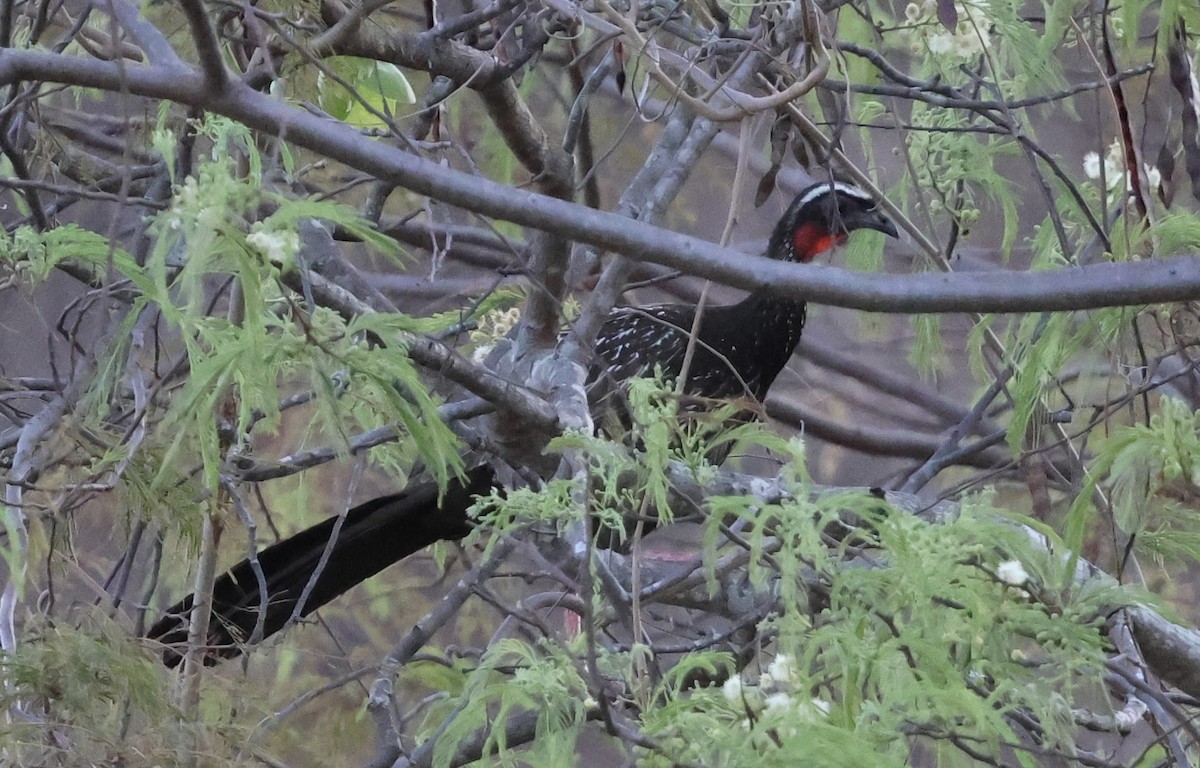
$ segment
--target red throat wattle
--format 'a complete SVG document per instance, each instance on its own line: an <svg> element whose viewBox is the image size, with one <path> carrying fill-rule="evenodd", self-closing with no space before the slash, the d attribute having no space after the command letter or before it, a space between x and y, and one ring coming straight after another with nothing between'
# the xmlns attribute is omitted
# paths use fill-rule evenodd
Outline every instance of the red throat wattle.
<svg viewBox="0 0 1200 768"><path fill-rule="evenodd" d="M846 240L848 235L844 233L837 235L831 234L823 225L812 222L807 222L796 228L793 233L793 245L797 260L803 262L807 262Z"/></svg>

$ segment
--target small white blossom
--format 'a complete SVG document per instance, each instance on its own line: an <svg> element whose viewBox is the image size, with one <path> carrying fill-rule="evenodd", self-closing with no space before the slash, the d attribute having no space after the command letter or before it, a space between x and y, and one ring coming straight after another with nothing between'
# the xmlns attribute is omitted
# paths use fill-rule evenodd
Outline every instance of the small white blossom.
<svg viewBox="0 0 1200 768"><path fill-rule="evenodd" d="M938 19L938 9L936 0L924 0L919 4L911 1L904 8L905 22L911 27L912 41L919 54L922 39L926 51L934 56L958 59L970 59L983 53L991 46L990 33L986 22L987 16L986 11L978 2L962 1L956 3L956 14L960 20L954 29L946 29Z"/></svg>
<svg viewBox="0 0 1200 768"><path fill-rule="evenodd" d="M1158 167L1154 166L1146 166L1145 170L1146 180L1146 186L1151 189L1155 189L1161 186L1162 182L1162 174Z"/></svg>
<svg viewBox="0 0 1200 768"><path fill-rule="evenodd" d="M1025 584L1029 580L1029 576L1020 561L1013 560L1003 562L998 565L996 570L997 576L1003 583L1013 586L1020 586Z"/></svg>
<svg viewBox="0 0 1200 768"><path fill-rule="evenodd" d="M793 700L790 694L781 692L770 694L764 699L766 706L764 711L767 716L790 710L793 705Z"/></svg>
<svg viewBox="0 0 1200 768"><path fill-rule="evenodd" d="M787 448L794 458L801 459L806 455L806 445L802 435L797 434L789 437L787 444Z"/></svg>
<svg viewBox="0 0 1200 768"><path fill-rule="evenodd" d="M1132 180L1127 177L1124 150L1119 139L1114 139L1107 148L1103 160L1103 168L1104 182L1109 190L1113 190L1122 185L1128 191L1132 190ZM1090 152L1084 155L1083 165L1084 173L1089 179L1101 179L1101 159L1098 153ZM1155 166L1143 165L1143 181L1145 189L1155 189L1162 185L1162 172Z"/></svg>
<svg viewBox="0 0 1200 768"><path fill-rule="evenodd" d="M968 59L984 52L991 45L990 34L986 28L975 24L969 21L961 21L953 33L943 29L928 36L926 44L930 53L936 55L951 55L958 58Z"/></svg>
<svg viewBox="0 0 1200 768"><path fill-rule="evenodd" d="M293 257L300 251L300 241L298 236L295 232L258 230L247 235L246 240L247 244L263 255L270 261L274 263L281 263Z"/></svg>
<svg viewBox="0 0 1200 768"><path fill-rule="evenodd" d="M737 675L733 675L725 681L722 687L722 692L727 701L731 703L741 703L743 695L743 686L741 678Z"/></svg>
<svg viewBox="0 0 1200 768"><path fill-rule="evenodd" d="M521 316L521 311L519 307L513 307L508 309L496 309L491 311L479 318L476 329L471 332L471 339L477 346L471 358L478 363L482 363L493 350L496 342L506 337L519 321Z"/></svg>
<svg viewBox="0 0 1200 768"><path fill-rule="evenodd" d="M185 219L191 219L198 200L198 190L195 178L188 176L175 193L167 220L168 227L173 230L181 230Z"/></svg>
<svg viewBox="0 0 1200 768"><path fill-rule="evenodd" d="M954 51L957 56L965 59L972 58L984 52L991 44L990 35L986 27L980 26L964 21L959 24L954 37Z"/></svg>
<svg viewBox="0 0 1200 768"><path fill-rule="evenodd" d="M775 682L793 684L796 679L796 670L794 661L790 655L782 653L778 653L775 657L766 670L766 676Z"/></svg>
<svg viewBox="0 0 1200 768"><path fill-rule="evenodd" d="M939 32L929 36L927 40L927 45L929 52L935 55L943 55L948 53L955 48L953 36L947 32Z"/></svg>
<svg viewBox="0 0 1200 768"><path fill-rule="evenodd" d="M220 227L224 219L224 210L219 206L204 206L196 213L196 226L201 232L214 230Z"/></svg>
<svg viewBox="0 0 1200 768"><path fill-rule="evenodd" d="M1115 188L1124 178L1125 167L1123 150L1118 140L1114 139L1112 143L1107 147L1103 160L1103 174L1106 185L1110 189ZM1095 179L1101 179L1101 158L1097 152L1088 152L1084 158L1084 171L1088 178Z"/></svg>
<svg viewBox="0 0 1200 768"><path fill-rule="evenodd" d="M175 207L193 207L198 203L199 197L199 188L195 177L189 176L184 181L176 194Z"/></svg>

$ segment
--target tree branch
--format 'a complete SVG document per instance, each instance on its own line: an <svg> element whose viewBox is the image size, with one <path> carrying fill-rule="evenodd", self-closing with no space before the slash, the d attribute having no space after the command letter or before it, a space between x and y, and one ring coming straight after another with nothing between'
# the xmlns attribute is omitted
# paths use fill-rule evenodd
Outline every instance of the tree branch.
<svg viewBox="0 0 1200 768"><path fill-rule="evenodd" d="M535 393L469 361L452 348L435 340L413 334L408 334L400 341L413 361L519 417L527 424L553 432L558 431L558 416L554 409ZM319 303L347 316L371 314L374 310L341 287L314 273L309 273L307 279L313 294ZM297 291L302 289L300 274L294 271L284 274L284 282Z"/></svg>
<svg viewBox="0 0 1200 768"><path fill-rule="evenodd" d="M228 85L229 77L224 65L220 44L215 28L204 6L203 0L179 0L188 22L197 50L200 66L204 76L206 88L215 93L222 91Z"/></svg>
<svg viewBox="0 0 1200 768"><path fill-rule="evenodd" d="M146 20L134 3L129 0L109 0L104 7L125 30L129 33L155 66L168 67L186 70L187 66L180 58L166 37L160 29Z"/></svg>
<svg viewBox="0 0 1200 768"><path fill-rule="evenodd" d="M166 99L213 111L416 192L490 216L558 234L740 288L768 290L781 296L802 297L812 302L882 313L1001 313L1074 310L1189 300L1200 294L1200 256L1100 264L1038 272L1036 281L1025 271L995 270L984 280L971 273L896 275L865 274L823 265L796 265L747 255L619 216L503 185L451 169L364 137L348 126L307 113L233 82L222 95L207 96L201 76L153 67L123 66L33 51L0 50L0 85L34 79L115 91L125 88L135 95Z"/></svg>

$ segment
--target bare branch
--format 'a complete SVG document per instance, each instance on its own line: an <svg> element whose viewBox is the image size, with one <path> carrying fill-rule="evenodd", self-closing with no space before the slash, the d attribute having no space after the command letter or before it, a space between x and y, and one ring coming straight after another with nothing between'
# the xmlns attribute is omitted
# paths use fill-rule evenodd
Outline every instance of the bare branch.
<svg viewBox="0 0 1200 768"><path fill-rule="evenodd" d="M564 236L745 289L763 289L820 303L882 313L1022 312L1075 310L1189 300L1200 294L1200 256L1089 266L1039 272L1035 281L1025 271L995 270L986 281L971 273L899 275L863 274L829 266L789 264L733 252L707 242L528 191L521 191L448 168L368 139L347 126L306 113L234 83L221 95L206 97L200 76L148 67L123 67L34 51L0 50L0 85L23 80L40 80L112 90L127 86L131 93L206 108L330 157L405 188L497 218L545 230L552 229Z"/></svg>
<svg viewBox="0 0 1200 768"><path fill-rule="evenodd" d="M160 29L147 21L141 14L138 8L129 0L109 0L103 5L133 38L146 54L153 65L181 69L186 69L187 65L183 62Z"/></svg>
<svg viewBox="0 0 1200 768"><path fill-rule="evenodd" d="M205 84L208 90L215 93L223 91L230 80L225 68L219 39L215 28L204 7L204 0L180 0L180 4L188 21L197 50L201 70L204 74Z"/></svg>

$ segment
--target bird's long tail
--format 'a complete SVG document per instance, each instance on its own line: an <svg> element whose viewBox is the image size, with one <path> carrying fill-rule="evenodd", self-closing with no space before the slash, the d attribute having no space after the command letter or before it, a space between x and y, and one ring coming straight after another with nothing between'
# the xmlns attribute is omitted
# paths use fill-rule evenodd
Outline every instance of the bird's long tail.
<svg viewBox="0 0 1200 768"><path fill-rule="evenodd" d="M266 610L262 622L261 640L283 629L294 616L304 617L378 572L437 541L461 539L472 530L467 514L477 495L488 493L494 486L493 470L481 464L450 484L439 501L436 483L412 484L401 493L374 499L350 510L342 522L336 542L329 544L339 518L330 518L258 553L257 558L266 582ZM215 580L206 662L237 656L254 631L264 602L260 582L248 558ZM164 643L163 662L170 667L179 665L187 641L188 623L194 596L190 595L172 607L148 630L147 638Z"/></svg>

